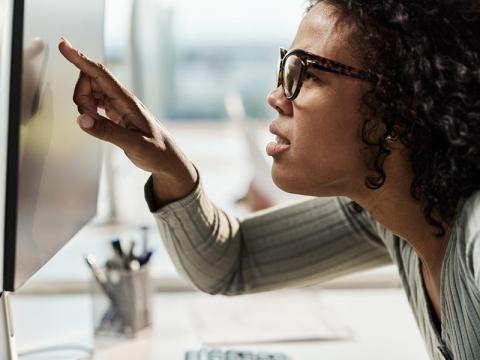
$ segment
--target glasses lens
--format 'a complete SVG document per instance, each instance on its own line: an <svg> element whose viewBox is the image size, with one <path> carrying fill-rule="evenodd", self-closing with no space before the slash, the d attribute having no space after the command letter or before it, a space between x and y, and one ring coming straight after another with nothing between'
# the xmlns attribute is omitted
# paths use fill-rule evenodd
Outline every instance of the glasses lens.
<svg viewBox="0 0 480 360"><path fill-rule="evenodd" d="M297 89L300 79L302 69L303 65L302 61L296 55L291 55L286 58L284 67L283 82L284 87L285 95L289 98L293 97Z"/></svg>

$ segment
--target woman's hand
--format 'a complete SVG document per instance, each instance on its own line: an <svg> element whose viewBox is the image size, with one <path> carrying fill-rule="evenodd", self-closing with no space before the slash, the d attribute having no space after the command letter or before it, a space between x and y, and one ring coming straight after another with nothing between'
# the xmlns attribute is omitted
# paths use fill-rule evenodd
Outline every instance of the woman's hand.
<svg viewBox="0 0 480 360"><path fill-rule="evenodd" d="M63 56L80 70L79 78L75 87L73 99L78 108L80 115L77 120L81 128L89 134L97 138L114 144L122 149L130 160L138 167L153 174L156 199L160 205L183 197L189 194L193 188L196 181L197 174L193 165L174 142L165 127L161 125L136 97L123 87L103 65L92 61L79 51L73 48L67 40L62 39L59 45L59 49ZM98 109L105 110L106 117L99 114Z"/></svg>

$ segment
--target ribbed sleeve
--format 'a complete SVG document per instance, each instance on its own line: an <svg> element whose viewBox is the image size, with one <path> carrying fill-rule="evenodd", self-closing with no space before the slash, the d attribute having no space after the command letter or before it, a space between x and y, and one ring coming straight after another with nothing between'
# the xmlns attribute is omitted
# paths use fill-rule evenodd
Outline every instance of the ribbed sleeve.
<svg viewBox="0 0 480 360"><path fill-rule="evenodd" d="M191 194L156 211L152 193L152 178L145 184L145 197L156 220L164 244L178 271L198 289L211 294L237 295L288 287L296 287L310 285L350 273L392 263L389 253L379 237L368 214L351 212L346 204L350 201L345 198L315 198L254 213L244 218L233 217L214 205L205 195L200 178Z"/></svg>

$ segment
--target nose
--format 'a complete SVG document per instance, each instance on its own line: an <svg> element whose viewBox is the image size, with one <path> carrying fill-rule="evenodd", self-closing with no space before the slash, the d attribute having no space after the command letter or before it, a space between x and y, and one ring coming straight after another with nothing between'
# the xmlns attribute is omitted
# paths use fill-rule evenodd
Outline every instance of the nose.
<svg viewBox="0 0 480 360"><path fill-rule="evenodd" d="M285 97L284 92L282 86L278 86L277 88L271 91L267 98L268 104L280 114L283 115L292 115L293 111L293 107L292 102Z"/></svg>

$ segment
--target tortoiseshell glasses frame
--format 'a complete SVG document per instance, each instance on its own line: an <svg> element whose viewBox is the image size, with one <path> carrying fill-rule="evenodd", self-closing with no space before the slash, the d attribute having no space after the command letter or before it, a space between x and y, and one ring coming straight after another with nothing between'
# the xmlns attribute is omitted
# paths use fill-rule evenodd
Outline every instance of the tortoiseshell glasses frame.
<svg viewBox="0 0 480 360"><path fill-rule="evenodd" d="M278 72L277 77L277 87L282 86L285 96L288 100L293 101L299 94L305 77L308 73L308 68L314 68L323 71L334 73L367 81L374 82L378 80L378 75L369 71L358 69L300 49L293 49L289 51L284 48L280 48L280 55ZM294 75L297 78L292 79L287 83L284 76L289 74L285 72L285 65L288 59L294 56L296 61L293 65L300 67Z"/></svg>

